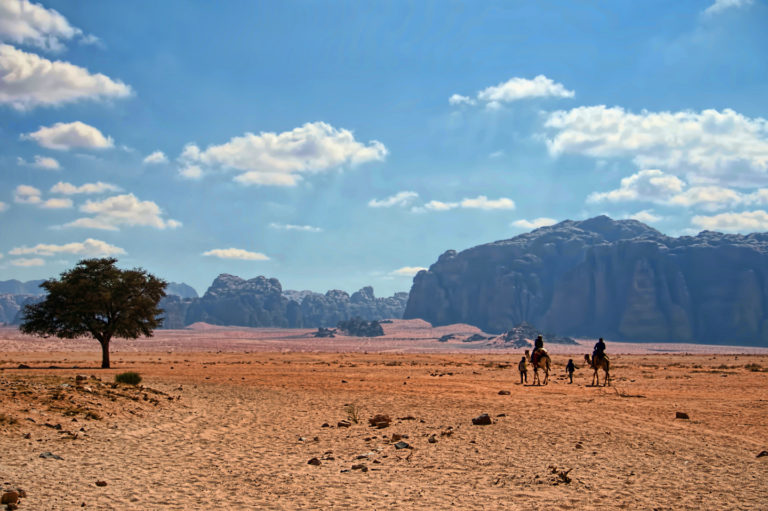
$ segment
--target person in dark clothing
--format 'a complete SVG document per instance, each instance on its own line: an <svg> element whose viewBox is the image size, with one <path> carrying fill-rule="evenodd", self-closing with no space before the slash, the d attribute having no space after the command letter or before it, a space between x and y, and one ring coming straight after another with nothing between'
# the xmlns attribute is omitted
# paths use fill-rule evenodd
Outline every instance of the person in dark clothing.
<svg viewBox="0 0 768 511"><path fill-rule="evenodd" d="M595 345L593 352L593 357L592 355L593 360L598 359L604 357L605 353L606 346L602 337L601 337Z"/></svg>
<svg viewBox="0 0 768 511"><path fill-rule="evenodd" d="M520 384L526 383L527 385L527 376L528 372L527 367L527 362L525 357L524 355L518 365L520 376L521 379Z"/></svg>
<svg viewBox="0 0 768 511"><path fill-rule="evenodd" d="M543 350L543 337L539 334L534 342L534 347L533 352L531 356L531 362L535 366L537 362L540 355L541 350Z"/></svg>
<svg viewBox="0 0 768 511"><path fill-rule="evenodd" d="M575 371L576 368L574 363L572 359L569 359L569 360L566 366L566 371L568 375L570 380L569 383L572 384L573 382L573 375Z"/></svg>

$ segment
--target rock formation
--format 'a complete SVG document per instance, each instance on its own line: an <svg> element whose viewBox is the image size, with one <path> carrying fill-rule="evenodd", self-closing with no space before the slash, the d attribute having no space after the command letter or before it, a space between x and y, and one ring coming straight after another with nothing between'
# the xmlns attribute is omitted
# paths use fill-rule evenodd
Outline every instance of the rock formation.
<svg viewBox="0 0 768 511"><path fill-rule="evenodd" d="M396 293L393 297L376 298L371 287L366 287L351 295L343 291L332 290L322 294L309 291L283 291L280 283L277 279L260 276L249 280L223 273L216 278L202 298L186 298L170 295L161 301L160 307L165 310L164 328L180 328L196 322L205 322L218 325L258 327L286 327L299 328L336 326L339 322L355 317L370 321L385 318L401 318L407 301L407 293Z"/></svg>
<svg viewBox="0 0 768 511"><path fill-rule="evenodd" d="M604 215L583 221L566 221L509 239L474 247L461 252L447 251L427 270L419 272L414 279L404 318L420 318L437 325L469 323L489 332L503 332L525 320L544 330L570 336L606 337L611 339L653 341L670 340L729 344L768 345L768 233L757 233L744 236L705 231L695 236L669 237L635 220L614 221Z"/></svg>

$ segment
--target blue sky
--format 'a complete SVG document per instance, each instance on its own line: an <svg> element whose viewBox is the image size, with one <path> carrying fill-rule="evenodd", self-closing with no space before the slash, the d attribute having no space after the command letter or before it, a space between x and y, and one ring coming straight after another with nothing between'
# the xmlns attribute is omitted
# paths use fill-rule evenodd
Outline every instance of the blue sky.
<svg viewBox="0 0 768 511"><path fill-rule="evenodd" d="M507 238L541 225L605 213L615 218L637 218L670 235L694 234L705 229L744 233L768 230L768 4L762 0L567 2L133 2L0 0L0 280L46 278L57 275L84 257L115 255L125 267L141 266L168 280L187 282L202 293L218 273L277 277L286 289L353 290L371 284L379 297L409 288L415 270L431 265L442 252Z"/></svg>

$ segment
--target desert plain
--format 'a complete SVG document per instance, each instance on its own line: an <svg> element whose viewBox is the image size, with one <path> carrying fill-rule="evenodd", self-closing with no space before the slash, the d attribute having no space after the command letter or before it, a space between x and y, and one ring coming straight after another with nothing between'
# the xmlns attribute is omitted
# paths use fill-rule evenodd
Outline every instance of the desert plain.
<svg viewBox="0 0 768 511"><path fill-rule="evenodd" d="M159 331L150 339L112 341L112 369L100 369L99 344L89 339L65 341L23 336L10 327L0 330L0 490L25 490L17 509L520 509L768 509L768 452L768 395L768 349L684 344L607 343L612 365L609 386L591 386L592 372L582 360L595 340L581 340L578 345L548 346L554 363L547 386L521 385L517 365L523 351L486 343L437 342L446 333L469 335L480 331L465 324L434 328L421 321L395 321L385 326L385 337L314 339L311 330L217 328L199 324L187 330ZM113 383L116 373L136 371L144 378L139 386ZM570 357L578 365L573 384L567 381L563 368ZM472 419L487 413L492 424L474 425ZM388 421L368 424L375 415L388 416Z"/></svg>

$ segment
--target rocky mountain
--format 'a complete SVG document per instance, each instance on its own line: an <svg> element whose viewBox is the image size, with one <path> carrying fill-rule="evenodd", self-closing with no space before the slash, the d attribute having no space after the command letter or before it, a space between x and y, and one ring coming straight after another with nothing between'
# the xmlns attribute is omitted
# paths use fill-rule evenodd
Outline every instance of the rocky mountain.
<svg viewBox="0 0 768 511"><path fill-rule="evenodd" d="M36 280L23 282L13 279L12 280L0 281L0 295L40 295L44 294L44 290L39 287L45 280Z"/></svg>
<svg viewBox="0 0 768 511"><path fill-rule="evenodd" d="M159 306L166 311L164 328L180 328L196 322L205 322L218 325L261 327L325 327L334 326L341 321L356 317L369 321L387 318L401 318L408 298L408 293L399 293L387 298L376 298L372 287L366 287L351 295L341 290L332 290L323 294L306 291L283 291L280 283L277 279L260 276L249 280L223 273L217 277L202 298L184 298L177 296L167 296Z"/></svg>
<svg viewBox="0 0 768 511"><path fill-rule="evenodd" d="M183 299L188 298L198 298L198 294L196 290L190 286L184 283L169 282L166 288L166 295L174 295L178 296Z"/></svg>
<svg viewBox="0 0 768 511"><path fill-rule="evenodd" d="M405 319L420 318L437 325L469 323L489 332L503 332L524 321L546 331L572 336L605 337L618 340L664 341L668 340L768 346L768 232L734 236L705 230L696 236L669 237L650 227L634 220L613 221L605 215L582 221L566 221L509 239L474 247L460 252L448 250L427 270L416 274L404 315Z"/></svg>

